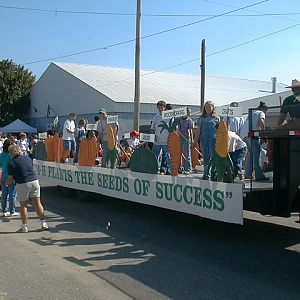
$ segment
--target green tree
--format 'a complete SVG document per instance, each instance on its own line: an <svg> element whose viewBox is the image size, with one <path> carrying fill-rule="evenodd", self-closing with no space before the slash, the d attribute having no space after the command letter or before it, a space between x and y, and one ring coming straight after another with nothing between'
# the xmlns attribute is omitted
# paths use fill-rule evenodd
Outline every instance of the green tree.
<svg viewBox="0 0 300 300"><path fill-rule="evenodd" d="M35 81L35 76L27 69L24 66L15 64L12 60L7 59L0 61L0 126L4 126L8 124L18 118L22 118L30 106L30 101L29 94Z"/></svg>

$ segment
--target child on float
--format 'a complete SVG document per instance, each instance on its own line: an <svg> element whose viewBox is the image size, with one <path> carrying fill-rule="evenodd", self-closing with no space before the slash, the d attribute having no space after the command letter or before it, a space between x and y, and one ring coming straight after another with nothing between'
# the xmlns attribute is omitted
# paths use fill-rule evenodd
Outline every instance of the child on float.
<svg viewBox="0 0 300 300"><path fill-rule="evenodd" d="M247 153L247 144L243 141L241 137L234 132L229 130L228 129L229 145L229 154L231 158L233 164L234 170L234 177L238 176L239 180L243 181L242 165Z"/></svg>
<svg viewBox="0 0 300 300"><path fill-rule="evenodd" d="M191 144L193 144L193 135L192 131L193 127L193 122L191 118L190 117L191 111L188 107L187 110L187 115L180 118L179 123L179 127L181 142L181 152L185 151L185 161L183 164L183 160L181 156L181 165L185 173L189 173L192 171L191 154Z"/></svg>
<svg viewBox="0 0 300 300"><path fill-rule="evenodd" d="M126 162L127 165L135 149L139 147L140 143L139 138L139 132L135 130L132 130L130 133L130 138L124 139L124 135L123 138L120 142L120 153L119 151L120 162Z"/></svg>
<svg viewBox="0 0 300 300"><path fill-rule="evenodd" d="M128 142L128 147L132 150L136 149L140 144L139 137L139 132L135 131L137 130L132 130L130 133L130 137L127 142Z"/></svg>
<svg viewBox="0 0 300 300"><path fill-rule="evenodd" d="M207 181L210 177L208 169L209 162L213 155L214 155L216 139L216 124L220 122L220 118L216 114L216 110L214 102L210 101L206 101L204 105L202 113L197 122L197 129L195 132L195 136L194 143L196 144L200 140L200 146L203 159L204 169L204 173L202 179Z"/></svg>
<svg viewBox="0 0 300 300"><path fill-rule="evenodd" d="M76 151L73 163L76 164L78 164L78 158L80 146L81 141L85 138L86 134L86 128L85 130L86 120L84 119L80 119L78 125L78 126L75 130L75 135Z"/></svg>
<svg viewBox="0 0 300 300"><path fill-rule="evenodd" d="M160 160L160 155L161 157L161 166L160 173L163 174L170 174L170 162L168 150L167 139L168 141L169 132L166 130L160 130L162 129L158 126L162 124L163 124L162 113L166 108L166 102L164 101L158 101L157 104L157 108L158 112L153 118L150 131L155 134L155 139L154 144L152 150L154 153L158 161ZM165 165L162 163L165 162Z"/></svg>

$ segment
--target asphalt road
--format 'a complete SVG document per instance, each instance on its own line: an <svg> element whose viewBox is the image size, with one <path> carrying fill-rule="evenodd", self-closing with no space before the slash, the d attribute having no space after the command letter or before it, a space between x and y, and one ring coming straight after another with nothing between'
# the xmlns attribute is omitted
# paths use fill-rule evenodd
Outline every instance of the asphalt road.
<svg viewBox="0 0 300 300"><path fill-rule="evenodd" d="M14 233L20 223L19 217L0 218L0 299L169 299L300 299L300 224L295 222L297 216L287 219L264 217L247 212L244 226L223 223L124 201L91 194L86 202L79 199L75 193L70 195L54 187L43 187L42 192L43 201L51 228L50 232L40 232L40 225L31 208L28 234Z"/></svg>

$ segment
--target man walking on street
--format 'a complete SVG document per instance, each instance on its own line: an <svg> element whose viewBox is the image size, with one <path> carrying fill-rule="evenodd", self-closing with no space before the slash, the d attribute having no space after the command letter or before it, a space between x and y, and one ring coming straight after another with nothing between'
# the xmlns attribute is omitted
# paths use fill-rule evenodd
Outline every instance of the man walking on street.
<svg viewBox="0 0 300 300"><path fill-rule="evenodd" d="M44 209L41 203L40 196L40 187L39 182L35 173L33 169L33 164L31 158L27 156L22 155L22 151L19 146L15 145L11 145L8 149L9 153L12 158L8 168L8 176L6 182L7 187L14 180L16 184L17 195L17 199L20 203L20 207L21 215L22 225L18 232L28 232L28 214L27 207L29 198L32 198L32 203L36 212L36 213L40 220L42 230L49 230L49 226L45 220Z"/></svg>

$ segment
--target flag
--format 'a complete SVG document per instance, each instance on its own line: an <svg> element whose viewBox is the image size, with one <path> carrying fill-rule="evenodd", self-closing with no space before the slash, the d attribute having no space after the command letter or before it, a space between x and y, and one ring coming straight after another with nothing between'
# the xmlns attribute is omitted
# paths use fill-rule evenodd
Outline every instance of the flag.
<svg viewBox="0 0 300 300"><path fill-rule="evenodd" d="M53 125L57 125L58 121L58 117L57 115L53 122Z"/></svg>
<svg viewBox="0 0 300 300"><path fill-rule="evenodd" d="M49 104L48 103L47 110L47 117L50 117L51 113L51 108Z"/></svg>

